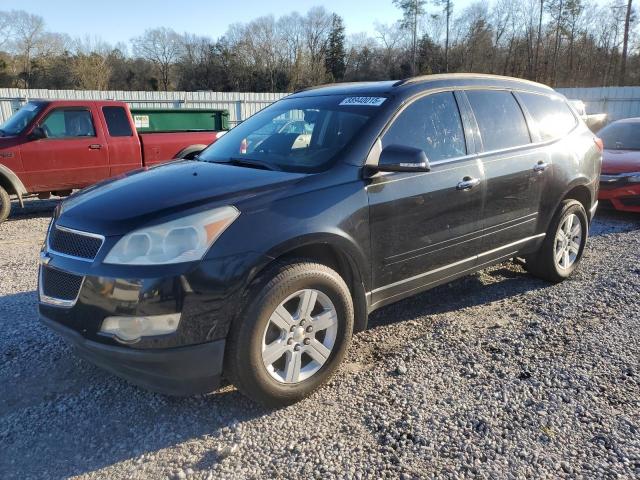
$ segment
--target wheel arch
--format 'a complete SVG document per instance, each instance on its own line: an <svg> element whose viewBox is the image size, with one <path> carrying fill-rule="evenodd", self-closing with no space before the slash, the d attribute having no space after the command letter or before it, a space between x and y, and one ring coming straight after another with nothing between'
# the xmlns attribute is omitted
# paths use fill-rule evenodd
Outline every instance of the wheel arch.
<svg viewBox="0 0 640 480"><path fill-rule="evenodd" d="M290 240L271 249L266 257L268 261L255 270L250 282L275 263L286 262L297 259L307 259L325 265L334 270L342 277L349 288L354 302L354 333L366 330L368 317L368 307L366 294L367 276L366 264L363 256L351 242L345 238L335 234L322 234L301 237Z"/></svg>
<svg viewBox="0 0 640 480"><path fill-rule="evenodd" d="M175 159L191 159L197 154L204 150L208 146L204 144L194 144L184 148L176 155Z"/></svg>
<svg viewBox="0 0 640 480"><path fill-rule="evenodd" d="M23 195L27 195L27 191L24 185L17 175L11 170L7 167L1 164L0 165L0 186L6 190L10 194L17 195L21 206L23 206Z"/></svg>

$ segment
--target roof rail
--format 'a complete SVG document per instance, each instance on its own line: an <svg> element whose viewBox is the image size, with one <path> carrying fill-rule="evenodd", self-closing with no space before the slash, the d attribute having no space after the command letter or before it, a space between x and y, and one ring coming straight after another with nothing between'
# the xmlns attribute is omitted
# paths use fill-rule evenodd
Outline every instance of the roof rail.
<svg viewBox="0 0 640 480"><path fill-rule="evenodd" d="M434 74L417 76L404 79L393 84L394 87L411 84L442 79L450 79L454 78L469 79L486 79L509 80L535 85L539 87L544 87L552 89L546 85L535 82L525 79L490 74L474 73L447 73L445 74Z"/></svg>

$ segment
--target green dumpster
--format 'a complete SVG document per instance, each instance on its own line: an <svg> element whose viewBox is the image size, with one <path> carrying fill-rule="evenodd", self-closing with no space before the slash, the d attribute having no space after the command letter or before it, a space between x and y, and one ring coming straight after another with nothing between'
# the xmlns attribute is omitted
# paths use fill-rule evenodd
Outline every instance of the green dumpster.
<svg viewBox="0 0 640 480"><path fill-rule="evenodd" d="M229 115L227 110L205 109L130 109L137 131L141 133L193 131L221 131L229 129Z"/></svg>

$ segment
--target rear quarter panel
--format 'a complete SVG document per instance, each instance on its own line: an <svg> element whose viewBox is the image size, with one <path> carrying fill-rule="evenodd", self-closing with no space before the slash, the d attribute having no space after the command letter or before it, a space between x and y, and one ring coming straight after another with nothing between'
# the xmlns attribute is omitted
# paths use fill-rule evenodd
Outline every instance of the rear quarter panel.
<svg viewBox="0 0 640 480"><path fill-rule="evenodd" d="M577 128L561 140L547 146L552 166L552 177L547 194L543 194L543 204L540 231L546 231L552 218L564 197L574 188L578 186L584 186L589 190L590 204L586 206L587 212L597 199L597 194L602 160L602 156L594 141L594 134L581 122Z"/></svg>
<svg viewBox="0 0 640 480"><path fill-rule="evenodd" d="M197 144L209 145L215 141L216 132L182 132L160 133L149 133L139 134L140 141L142 146L142 155L145 166L150 166L168 161L174 159L186 147Z"/></svg>

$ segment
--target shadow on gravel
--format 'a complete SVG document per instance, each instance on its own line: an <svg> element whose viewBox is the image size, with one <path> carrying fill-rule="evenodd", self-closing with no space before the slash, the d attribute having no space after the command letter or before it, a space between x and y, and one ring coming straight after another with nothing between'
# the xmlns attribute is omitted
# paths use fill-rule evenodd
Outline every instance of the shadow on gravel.
<svg viewBox="0 0 640 480"><path fill-rule="evenodd" d="M534 290L538 290L551 285L531 276L520 267L508 268L504 266L487 270L452 282L433 289L421 294L383 308L375 312L370 316L369 329L381 327L396 322L410 320L420 317L451 312L470 307L491 303ZM491 279L489 284L481 279L483 275L488 275Z"/></svg>
<svg viewBox="0 0 640 480"><path fill-rule="evenodd" d="M188 456L193 459L185 465L197 470L210 468L232 452L232 445L218 444L217 437L222 432L232 431L243 422L275 412L251 402L229 385L214 393L192 397L169 397L140 389L81 359L56 335L38 321L36 291L0 296L0 379L0 446L0 469L2 478L62 478L89 473L142 455L149 456L171 447L191 449L186 443L192 440L205 441L207 449Z"/></svg>
<svg viewBox="0 0 640 480"><path fill-rule="evenodd" d="M18 201L12 201L11 206L11 212L8 221L30 218L50 217L57 204L63 199L57 198L53 198L48 200L30 199L25 200L25 208L20 207Z"/></svg>

